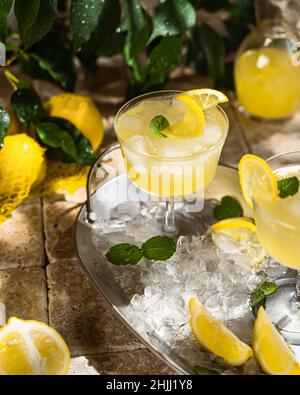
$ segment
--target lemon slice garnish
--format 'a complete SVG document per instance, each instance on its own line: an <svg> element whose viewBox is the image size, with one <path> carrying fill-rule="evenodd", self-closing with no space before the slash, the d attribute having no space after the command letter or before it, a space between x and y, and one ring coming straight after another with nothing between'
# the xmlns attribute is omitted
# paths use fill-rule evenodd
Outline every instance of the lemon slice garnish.
<svg viewBox="0 0 300 395"><path fill-rule="evenodd" d="M255 355L261 366L265 372L274 375L299 374L300 370L294 354L282 338L270 320L262 305L259 309L257 317L254 326L253 340L252 344Z"/></svg>
<svg viewBox="0 0 300 395"><path fill-rule="evenodd" d="M174 124L163 130L163 133L168 137L175 139L185 139L197 137L201 135L203 130L204 122L204 115L202 109L192 98L187 96L183 94L178 94L175 99L175 100L179 101L184 104L185 108L184 116L182 120Z"/></svg>
<svg viewBox="0 0 300 395"><path fill-rule="evenodd" d="M278 192L277 179L275 175L269 165L261 158L255 155L251 154L245 154L241 159L238 166L239 174L239 179L244 199L247 204L250 208L253 208L253 203L252 199L254 194L262 196L266 199L271 201L275 201L278 197Z"/></svg>
<svg viewBox="0 0 300 395"><path fill-rule="evenodd" d="M67 373L70 363L70 352L63 338L51 327L41 322L30 320L26 321L12 317L5 326L0 329L0 374L9 375L62 375Z"/></svg>
<svg viewBox="0 0 300 395"><path fill-rule="evenodd" d="M234 366L239 366L246 362L253 354L252 350L248 345L243 342L220 322L216 320L196 298L191 298L189 302L189 310L191 315L190 322L191 329L197 341L204 347L216 355L223 358L225 361Z"/></svg>
<svg viewBox="0 0 300 395"><path fill-rule="evenodd" d="M228 102L228 100L227 96L223 93L217 90L206 88L202 89L196 89L184 92L184 94L190 97L200 105L203 110L206 110L212 107L222 103Z"/></svg>
<svg viewBox="0 0 300 395"><path fill-rule="evenodd" d="M238 241L241 239L243 233L248 232L252 232L256 233L256 226L253 222L253 220L247 217L237 217L233 218L230 218L219 221L211 226L212 231L216 232L220 232L224 233Z"/></svg>

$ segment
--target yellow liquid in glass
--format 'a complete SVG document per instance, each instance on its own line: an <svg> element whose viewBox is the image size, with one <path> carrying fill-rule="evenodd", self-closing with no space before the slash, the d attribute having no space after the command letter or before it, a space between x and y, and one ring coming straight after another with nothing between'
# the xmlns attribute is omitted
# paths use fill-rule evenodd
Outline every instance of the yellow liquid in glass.
<svg viewBox="0 0 300 395"><path fill-rule="evenodd" d="M261 197L254 197L254 207L258 236L260 242L269 255L282 264L293 269L300 270L300 191L293 196L285 198L278 198L275 202L271 202ZM295 167L290 166L280 169L275 172L278 178L283 178L293 176L297 176L300 180L300 166Z"/></svg>
<svg viewBox="0 0 300 395"><path fill-rule="evenodd" d="M293 114L299 105L300 93L300 67L293 65L289 52L283 49L267 47L255 50L249 50L240 55L236 61L235 70L235 78L236 90L239 103L247 112L255 116L270 119L284 118Z"/></svg>
<svg viewBox="0 0 300 395"><path fill-rule="evenodd" d="M228 124L224 115L217 106L204 112L205 122L203 132L198 137L177 139L172 137L164 138L158 138L152 135L149 130L149 124L152 118L157 115L162 115L166 117L170 124L179 122L183 119L185 111L184 103L175 102L174 97L157 97L143 100L120 115L116 123L116 130L126 163L128 177L140 188L154 195L167 198L174 197L184 197L191 196L207 186L214 178L222 148L228 131Z"/></svg>

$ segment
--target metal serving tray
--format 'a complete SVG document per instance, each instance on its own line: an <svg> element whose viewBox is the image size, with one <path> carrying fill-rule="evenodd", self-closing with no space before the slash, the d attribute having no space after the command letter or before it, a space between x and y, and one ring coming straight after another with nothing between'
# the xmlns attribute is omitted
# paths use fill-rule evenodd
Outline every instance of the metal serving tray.
<svg viewBox="0 0 300 395"><path fill-rule="evenodd" d="M135 329L128 314L128 310L123 308L129 304L129 300L120 287L115 281L112 274L105 265L101 261L101 257L92 241L92 236L93 222L98 218L109 219L111 211L118 205L127 201L127 191L129 187L134 191L134 187L127 178L125 173L119 175L101 184L99 188L91 195L91 183L94 171L101 166L101 163L107 153L106 151L97 160L91 171L87 188L88 195L88 199L80 211L76 221L75 238L77 253L82 266L98 291L108 303L111 309L115 314L131 331L136 337L170 366L179 374L193 374L193 371L188 362L184 360L161 339L151 336L142 337ZM241 202L243 202L239 186L237 170L229 166L219 165L217 171L216 176L205 192L205 199L220 199L225 195L235 196ZM136 199L142 199L146 196L136 189ZM118 186L119 189L118 200L113 198L115 190ZM109 154L112 150L119 150L119 147L116 145L108 149ZM244 206L245 214L249 214L249 209Z"/></svg>

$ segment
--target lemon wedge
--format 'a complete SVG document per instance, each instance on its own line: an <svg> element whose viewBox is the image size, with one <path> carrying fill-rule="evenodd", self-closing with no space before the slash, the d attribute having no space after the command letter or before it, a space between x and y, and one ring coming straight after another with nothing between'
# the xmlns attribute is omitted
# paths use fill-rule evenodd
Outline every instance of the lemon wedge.
<svg viewBox="0 0 300 395"><path fill-rule="evenodd" d="M300 370L299 366L293 353L286 343L284 341L270 320L263 307L261 306L258 311L258 314L254 325L254 329L252 346L256 357L264 371L269 374L276 375L299 374Z"/></svg>
<svg viewBox="0 0 300 395"><path fill-rule="evenodd" d="M202 109L192 98L187 96L183 94L178 94L175 99L176 100L184 104L185 109L184 116L182 120L174 124L169 126L168 128L164 129L163 133L168 137L179 140L180 139L187 139L197 137L201 135L203 130L204 122L204 115Z"/></svg>
<svg viewBox="0 0 300 395"><path fill-rule="evenodd" d="M252 349L246 344L238 339L236 335L235 335L220 322L216 320L196 298L191 298L189 302L190 322L191 329L197 341L208 350L218 356L223 358L228 363L234 366L239 366L246 362L253 354Z"/></svg>
<svg viewBox="0 0 300 395"><path fill-rule="evenodd" d="M70 363L70 352L63 338L52 328L41 322L30 320L26 321L13 317L0 329L0 374L9 375L62 375L67 373Z"/></svg>
<svg viewBox="0 0 300 395"><path fill-rule="evenodd" d="M277 179L275 175L269 165L261 158L255 155L251 154L245 154L241 159L239 163L238 169L239 173L239 179L244 199L248 206L253 210L253 203L252 198L254 193L259 194L265 198L271 201L275 201L278 197L278 192Z"/></svg>
<svg viewBox="0 0 300 395"><path fill-rule="evenodd" d="M203 110L206 110L219 104L223 103L228 102L228 100L227 96L223 93L217 90L206 88L202 88L204 89L197 89L191 90L184 92L184 95L191 97L198 105L200 105Z"/></svg>
<svg viewBox="0 0 300 395"><path fill-rule="evenodd" d="M256 226L253 222L253 220L247 217L236 217L234 218L230 218L219 221L211 226L211 230L215 232L221 232L233 238L237 241L239 241L247 234L255 232L256 234Z"/></svg>

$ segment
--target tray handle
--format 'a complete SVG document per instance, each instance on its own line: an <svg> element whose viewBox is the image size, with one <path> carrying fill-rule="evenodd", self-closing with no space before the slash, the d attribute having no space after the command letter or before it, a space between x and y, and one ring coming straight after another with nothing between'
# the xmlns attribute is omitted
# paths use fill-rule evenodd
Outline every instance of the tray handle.
<svg viewBox="0 0 300 395"><path fill-rule="evenodd" d="M104 157L113 151L120 148L120 144L118 143L114 143L102 151L98 157L95 161L90 170L88 175L86 188L87 198L87 220L90 224L95 222L97 218L95 213L93 210L92 195L91 197L92 191L92 182L95 172L95 170L101 169L102 170L104 174L104 178L106 178L107 177L109 173L101 163Z"/></svg>

